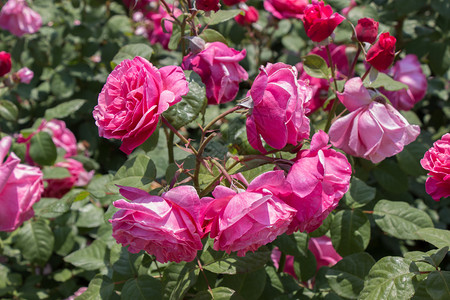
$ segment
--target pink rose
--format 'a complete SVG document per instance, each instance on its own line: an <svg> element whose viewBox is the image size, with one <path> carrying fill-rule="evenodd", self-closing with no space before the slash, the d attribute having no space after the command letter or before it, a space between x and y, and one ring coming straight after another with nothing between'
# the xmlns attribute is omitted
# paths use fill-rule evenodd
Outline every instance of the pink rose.
<svg viewBox="0 0 450 300"><path fill-rule="evenodd" d="M43 194L44 197L61 198L75 186L84 186L88 184L93 175L93 171L87 172L84 168L82 163L74 159L69 158L64 161L58 162L53 166L58 167L65 168L69 171L70 175L69 177L58 179L46 179L43 181L48 182Z"/></svg>
<svg viewBox="0 0 450 300"><path fill-rule="evenodd" d="M268 63L266 67L261 67L259 75L255 79L251 88L247 95L252 97L253 103L253 107L250 114L247 119L246 123L248 140L251 146L263 153L267 152L262 145L261 136L269 146L278 149L282 149L288 144L296 145L301 141L309 136L309 119L305 116L304 105L311 97L312 90L307 84L301 81L297 81L297 71L294 67L281 63L272 64Z"/></svg>
<svg viewBox="0 0 450 300"><path fill-rule="evenodd" d="M23 83L29 84L33 78L35 73L26 67L23 67L25 68L21 68L18 72L17 70L16 74L15 74L20 82Z"/></svg>
<svg viewBox="0 0 450 300"><path fill-rule="evenodd" d="M185 70L192 70L198 74L201 78L206 87L206 95L208 100L208 104L216 104L225 103L234 100L239 89L239 82L248 79L248 75L244 68L240 66L238 62L245 58L246 50L238 51L220 42L214 42L212 43L206 43L204 50L198 53L191 53L183 58L182 67Z"/></svg>
<svg viewBox="0 0 450 300"><path fill-rule="evenodd" d="M11 56L10 53L3 51L1 51L0 54L0 77L1 77L7 74L11 71L12 64L11 60Z"/></svg>
<svg viewBox="0 0 450 300"><path fill-rule="evenodd" d="M293 191L291 195L282 199L289 205L297 210L296 217L289 228L288 234L298 230L303 231L311 232L318 228L331 211L336 208L340 200L347 191L349 187L352 169L345 155L330 148L328 141L328 136L324 131L320 131L312 137L310 148L300 151L294 164L288 172L287 179L291 186Z"/></svg>
<svg viewBox="0 0 450 300"><path fill-rule="evenodd" d="M275 17L279 19L283 19L292 18L301 19L303 15L305 9L309 2L308 0L264 0L264 8L269 12Z"/></svg>
<svg viewBox="0 0 450 300"><path fill-rule="evenodd" d="M43 189L42 173L38 168L20 164L20 159L12 152L4 163L3 161L7 154L12 142L12 138L8 136L0 139L0 227L0 231L14 231L25 221L34 216L32 205L40 200Z"/></svg>
<svg viewBox="0 0 450 300"><path fill-rule="evenodd" d="M344 93L338 93L339 99L350 112L350 113L336 120L332 125L329 132L331 143L336 147L351 155L371 160L373 163L377 163L402 151L404 146L410 143L416 139L420 132L419 126L415 125L410 125L407 121L395 108L388 104L379 96L372 97L368 90L364 87L360 78L352 78L346 82L344 89Z"/></svg>
<svg viewBox="0 0 450 300"><path fill-rule="evenodd" d="M399 110L411 110L415 104L424 98L427 90L427 79L423 72L416 55L410 54L405 56L402 60L397 61L389 73L392 73L394 79L408 85L408 90L403 89L398 91L387 91L383 89L381 91L391 102L394 107Z"/></svg>
<svg viewBox="0 0 450 300"><path fill-rule="evenodd" d="M338 13L334 13L330 5L325 6L323 2L319 2L316 0L312 0L312 3L306 6L304 10L304 15L302 19L305 29L307 35L312 41L316 42L320 42L327 38L332 34L335 29L345 18Z"/></svg>
<svg viewBox="0 0 450 300"><path fill-rule="evenodd" d="M272 171L260 175L253 180L245 192L237 193L232 189L218 185L213 192L214 199L206 198L211 201L205 211L203 219L203 225L206 234L210 230L210 237L214 239L214 249L228 252L237 251L237 256L244 256L246 252L250 251L254 252L261 246L271 242L286 231L296 212L296 210L286 204L276 196L286 194L290 192L290 186L286 183L283 171Z"/></svg>
<svg viewBox="0 0 450 300"><path fill-rule="evenodd" d="M420 162L423 168L429 171L429 176L426 181L426 191L435 201L439 201L441 198L450 197L450 134L448 133L443 135L441 139L435 142L431 148L425 153L424 158Z"/></svg>
<svg viewBox="0 0 450 300"><path fill-rule="evenodd" d="M241 26L250 25L258 21L259 17L259 15L258 11L255 7L251 6L249 6L245 8L242 8L243 14L240 14L235 17L236 22Z"/></svg>
<svg viewBox="0 0 450 300"><path fill-rule="evenodd" d="M10 31L14 35L19 37L25 34L32 34L38 31L42 24L42 20L40 15L35 11L29 8L25 0L8 0L6 4L2 8L0 12L0 28Z"/></svg>
<svg viewBox="0 0 450 300"><path fill-rule="evenodd" d="M178 186L159 196L153 196L142 190L129 187L120 187L120 193L132 202L126 201L122 199L114 202L114 206L120 209L110 221L113 228L113 237L124 246L129 245L128 252L137 253L142 250L156 256L157 261L163 263L170 261L178 262L185 261L191 261L196 257L197 251L203 248L201 240L203 233L199 222L199 218L202 210L207 203L207 199L200 199L192 186Z"/></svg>
<svg viewBox="0 0 450 300"><path fill-rule="evenodd" d="M310 251L314 254L317 264L317 270L319 270L322 266L326 266L330 267L335 265L339 261L343 258L335 250L329 237L325 236L320 237L314 238L310 238L308 247Z"/></svg>
<svg viewBox="0 0 450 300"><path fill-rule="evenodd" d="M66 300L74 300L78 297L82 295L88 288L86 287L80 287L73 295L65 299Z"/></svg>
<svg viewBox="0 0 450 300"><path fill-rule="evenodd" d="M121 150L127 154L147 140L155 130L159 121L159 116L171 106L181 101L181 97L189 92L188 84L181 68L174 66L168 66L158 69L142 57L136 57L132 60L125 59L111 72L98 98L98 104L94 109L93 115L99 130L99 135L106 138L113 138L122 140Z"/></svg>
<svg viewBox="0 0 450 300"><path fill-rule="evenodd" d="M396 37L390 36L389 32L381 33L378 40L369 50L366 55L366 61L378 71L383 71L389 68L393 62L395 57L395 51Z"/></svg>

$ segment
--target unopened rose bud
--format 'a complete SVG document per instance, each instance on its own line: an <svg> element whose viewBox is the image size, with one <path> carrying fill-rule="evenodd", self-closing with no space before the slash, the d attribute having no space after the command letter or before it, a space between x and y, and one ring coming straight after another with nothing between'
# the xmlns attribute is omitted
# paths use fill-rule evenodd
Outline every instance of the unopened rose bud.
<svg viewBox="0 0 450 300"><path fill-rule="evenodd" d="M258 9L257 11L253 6L249 6L246 10L243 10L244 14L240 14L235 17L236 22L242 26L249 25L250 25L258 21L259 17Z"/></svg>
<svg viewBox="0 0 450 300"><path fill-rule="evenodd" d="M379 71L383 71L387 69L393 62L395 57L395 50L396 38L392 36L387 32L381 34L378 41L371 47L367 53L366 57L366 61Z"/></svg>
<svg viewBox="0 0 450 300"><path fill-rule="evenodd" d="M362 18L358 20L358 23L356 27L356 31L357 39L361 42L366 42L371 44L376 41L377 35L378 35L378 31L379 23L370 18Z"/></svg>
<svg viewBox="0 0 450 300"><path fill-rule="evenodd" d="M22 68L15 74L20 82L23 83L29 84L33 78L35 73L26 67L23 68Z"/></svg>

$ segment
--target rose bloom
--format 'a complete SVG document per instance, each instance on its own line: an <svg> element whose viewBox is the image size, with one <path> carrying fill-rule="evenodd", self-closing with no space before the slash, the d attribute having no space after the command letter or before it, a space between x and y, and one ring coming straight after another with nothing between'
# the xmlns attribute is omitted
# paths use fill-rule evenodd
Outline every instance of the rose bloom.
<svg viewBox="0 0 450 300"><path fill-rule="evenodd" d="M205 11L218 11L220 7L219 0L196 0L195 4L197 9Z"/></svg>
<svg viewBox="0 0 450 300"><path fill-rule="evenodd" d="M304 10L304 15L302 19L305 29L307 35L312 41L316 42L320 42L327 38L332 34L335 29L345 18L338 13L334 13L330 5L325 6L323 2L319 2L316 0L312 0L312 3L306 6Z"/></svg>
<svg viewBox="0 0 450 300"><path fill-rule="evenodd" d="M259 15L258 11L255 7L251 6L246 7L248 8L243 8L242 10L244 14L240 14L235 17L236 22L241 26L250 25L258 21L259 17Z"/></svg>
<svg viewBox="0 0 450 300"><path fill-rule="evenodd" d="M325 132L320 131L312 137L310 148L300 151L294 164L289 171L287 176L287 180L290 184L293 192L289 197L283 199L286 203L297 210L296 216L289 228L288 234L297 231L297 230L311 232L318 228L331 211L336 208L340 200L347 191L349 187L352 169L345 155L332 149L328 143L329 137Z"/></svg>
<svg viewBox="0 0 450 300"><path fill-rule="evenodd" d="M388 91L381 88L381 91L391 102L394 107L399 110L411 110L415 104L424 98L427 90L427 79L423 72L416 55L410 54L405 56L402 60L397 61L389 73L393 75L393 79L408 85L408 90L403 89L396 91Z"/></svg>
<svg viewBox="0 0 450 300"><path fill-rule="evenodd" d="M184 74L180 67L168 66L158 69L142 57L136 57L132 60L125 59L111 72L98 98L98 104L94 109L93 115L99 130L99 135L106 138L120 139L122 143L120 149L127 154L147 140L155 130L159 121L159 116L171 106L181 101L181 96L188 94L188 84Z"/></svg>
<svg viewBox="0 0 450 300"><path fill-rule="evenodd" d="M191 53L183 58L182 67L185 70L192 70L198 74L201 78L206 87L206 96L208 100L208 104L216 104L225 103L234 100L239 90L239 82L248 79L248 75L245 69L238 63L246 56L246 50L238 51L220 42L215 42L211 43L206 43L204 50L197 53Z"/></svg>
<svg viewBox="0 0 450 300"><path fill-rule="evenodd" d="M264 8L269 12L275 17L279 19L283 19L292 18L301 19L303 15L305 9L309 2L308 0L264 0Z"/></svg>
<svg viewBox="0 0 450 300"><path fill-rule="evenodd" d="M424 157L420 162L423 168L429 171L427 180L425 185L427 193L436 201L439 201L441 198L450 197L450 135L448 132L439 140L434 143L432 148L431 148L425 153Z"/></svg>
<svg viewBox="0 0 450 300"><path fill-rule="evenodd" d="M358 41L362 42L366 42L372 44L376 40L378 33L378 31L379 23L370 18L362 18L360 19L359 19L357 24L355 28Z"/></svg>
<svg viewBox="0 0 450 300"><path fill-rule="evenodd" d="M266 67L261 67L259 75L255 79L251 88L247 95L252 97L253 103L253 107L246 121L247 135L250 145L261 152L266 153L260 138L262 137L268 145L276 149L282 149L288 144L296 145L304 139L309 137L309 119L305 116L304 105L311 98L312 92L311 88L305 83L301 81L297 81L297 70L292 66L282 63L271 64L269 62Z"/></svg>
<svg viewBox="0 0 450 300"><path fill-rule="evenodd" d="M216 187L212 194L215 199L208 198L210 202L204 213L203 224L206 233L210 231L210 237L215 239L213 249L225 251L229 253L236 250L238 256L245 256L246 252L250 251L254 252L261 246L271 242L286 231L296 212L296 210L286 204L275 195L290 193L290 186L286 183L283 171L271 171L260 175L251 182L246 191L238 193L231 189L220 185Z"/></svg>
<svg viewBox="0 0 450 300"><path fill-rule="evenodd" d="M360 78L352 78L346 82L343 93L338 93L338 98L350 112L350 113L336 120L332 125L329 132L331 143L336 147L351 155L371 160L373 163L377 163L402 151L404 146L414 141L420 133L420 128L416 125L410 125L406 119L393 107L382 99L380 95L372 97L368 90L364 87Z"/></svg>
<svg viewBox="0 0 450 300"><path fill-rule="evenodd" d="M12 64L11 61L11 57L10 53L3 51L1 51L0 54L0 77L5 75L11 71Z"/></svg>
<svg viewBox="0 0 450 300"><path fill-rule="evenodd" d="M24 83L29 84L33 78L35 73L26 67L23 68L22 68L18 71L17 71L15 75L21 83Z"/></svg>
<svg viewBox="0 0 450 300"><path fill-rule="evenodd" d="M222 0L224 4L229 5L227 6L231 6L237 4L241 2L245 2L248 0Z"/></svg>
<svg viewBox="0 0 450 300"><path fill-rule="evenodd" d="M317 271L323 266L329 267L334 266L337 262L341 260L342 258L336 251L333 246L330 238L326 236L323 236L315 238L310 238L308 246L309 250L313 253L316 259L317 265Z"/></svg>
<svg viewBox="0 0 450 300"><path fill-rule="evenodd" d="M0 231L14 231L25 221L34 216L32 205L40 200L43 189L42 173L39 168L20 164L20 160L14 153L10 153L6 161L4 161L12 142L12 138L8 136L0 139L0 227Z"/></svg>
<svg viewBox="0 0 450 300"><path fill-rule="evenodd" d="M377 42L371 47L367 53L366 57L366 61L372 66L379 71L383 71L387 69L393 63L395 56L395 48L396 38L392 36L387 32L381 34Z"/></svg>
<svg viewBox="0 0 450 300"><path fill-rule="evenodd" d="M94 171L87 172L84 168L82 163L74 159L69 158L64 161L58 162L53 166L58 167L65 168L69 171L70 175L69 177L57 179L46 179L43 181L47 182L43 195L45 197L57 198L61 198L75 186L83 186L87 185L94 175Z"/></svg>
<svg viewBox="0 0 450 300"><path fill-rule="evenodd" d="M0 28L10 31L14 35L19 37L25 34L32 34L38 31L42 25L42 20L40 15L35 11L29 8L25 0L8 0L6 4L2 8L0 12Z"/></svg>
<svg viewBox="0 0 450 300"><path fill-rule="evenodd" d="M208 200L199 198L195 189L190 186L178 186L159 196L153 196L142 190L130 187L120 187L120 193L131 202L122 199L114 202L114 206L119 209L110 221L113 228L113 236L117 242L125 246L129 245L128 252L137 253L143 250L156 257L157 261L163 263L170 261L176 262L191 261L196 257L197 251L203 248L201 240L203 233L199 221L201 212Z"/></svg>

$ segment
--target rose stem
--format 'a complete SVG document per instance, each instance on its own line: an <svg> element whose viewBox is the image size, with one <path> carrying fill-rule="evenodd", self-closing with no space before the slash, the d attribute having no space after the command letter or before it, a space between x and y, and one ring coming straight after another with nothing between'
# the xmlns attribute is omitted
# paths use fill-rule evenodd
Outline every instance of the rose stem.
<svg viewBox="0 0 450 300"><path fill-rule="evenodd" d="M338 89L337 84L335 72L335 67L333 63L331 53L329 47L329 45L326 45L326 49L330 65L333 80L334 84L336 97L334 100L331 110L330 110L325 128L325 132L328 133L329 129L331 126L331 122L335 114L335 112L339 103L337 96Z"/></svg>

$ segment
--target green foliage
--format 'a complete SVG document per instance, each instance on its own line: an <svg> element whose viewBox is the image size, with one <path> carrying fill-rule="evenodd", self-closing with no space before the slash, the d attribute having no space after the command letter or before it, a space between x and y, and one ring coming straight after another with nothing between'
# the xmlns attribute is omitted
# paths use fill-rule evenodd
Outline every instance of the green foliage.
<svg viewBox="0 0 450 300"><path fill-rule="evenodd" d="M308 74L309 75L313 77L320 78L329 79L330 77L330 71L326 62L323 58L318 55L312 54L304 57L303 58L303 66L305 70Z"/></svg>
<svg viewBox="0 0 450 300"><path fill-rule="evenodd" d="M34 162L40 165L49 165L49 166L53 165L57 157L56 147L52 140L52 139L49 133L42 131L36 134L31 138L30 143L29 153Z"/></svg>

